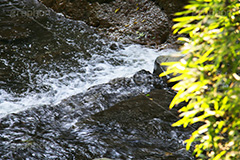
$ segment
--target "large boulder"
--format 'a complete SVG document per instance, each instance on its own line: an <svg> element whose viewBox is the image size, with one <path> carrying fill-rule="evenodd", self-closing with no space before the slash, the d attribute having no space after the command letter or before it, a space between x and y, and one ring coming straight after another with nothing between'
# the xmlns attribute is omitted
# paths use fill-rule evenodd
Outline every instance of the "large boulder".
<svg viewBox="0 0 240 160"><path fill-rule="evenodd" d="M75 1L70 1L64 0L58 1L50 0L41 0L45 5L52 8L57 12L61 12L67 17L72 19L81 20L92 26L96 27L101 35L106 37L112 40L119 41L125 43L137 43L146 45L155 46L159 45L165 42L169 39L170 30L171 26L167 15L152 1L144 0L130 0L124 1L120 0L108 1L102 1L99 4L98 1L92 1L88 2L87 0Z"/></svg>
<svg viewBox="0 0 240 160"><path fill-rule="evenodd" d="M183 140L188 138L195 128L175 128L171 127L172 123L178 120L178 115L177 108L170 111L168 107L174 95L171 91L156 89L152 90L149 94L145 93L153 89L154 77L146 71L142 71L137 73L143 79L127 78L122 78L116 79L108 83L92 87L84 94L79 94L66 99L56 106L44 106L27 110L16 114L12 114L0 119L0 154L2 159L57 159L61 156L61 159L78 159L91 160L95 158L107 157L113 159L160 159L165 160L174 159L181 159L192 160L193 158L190 151L186 151Z"/></svg>
<svg viewBox="0 0 240 160"><path fill-rule="evenodd" d="M57 159L60 157L63 159L92 159L103 156L105 157L127 159L131 156L141 160L139 156L148 157L164 156L165 152L173 152L182 156L186 156L186 151L182 149L182 139L175 139L188 136L188 130L187 132L176 129L172 131L171 124L176 118L177 113L175 109L172 113L168 110L168 106L174 94L164 90L157 91L145 96L148 92L155 89L154 84L159 81L149 72L142 70L135 74L135 76L130 78L119 78L106 83L89 88L86 93L80 93L64 100L59 104L54 106L48 105L30 109L17 113L9 115L0 119L0 154L2 159ZM128 101L124 101L139 95L141 96ZM168 143L168 148L164 147ZM181 154L183 150L184 154Z"/></svg>
<svg viewBox="0 0 240 160"><path fill-rule="evenodd" d="M182 142L182 140L188 137L193 129L194 128L175 128L171 127L172 123L178 120L178 113L176 108L169 110L169 105L174 95L175 94L164 90L152 90L148 95L143 94L121 102L106 110L100 112L92 116L88 119L84 121L76 123L76 132L80 132L83 130L91 130L91 133L87 134L82 140L89 143L93 149L95 147L103 152L101 156L116 159L160 159L164 160L175 159L192 159L191 152L186 151ZM91 124L90 126L86 126L86 124ZM107 149L103 148L108 145Z"/></svg>

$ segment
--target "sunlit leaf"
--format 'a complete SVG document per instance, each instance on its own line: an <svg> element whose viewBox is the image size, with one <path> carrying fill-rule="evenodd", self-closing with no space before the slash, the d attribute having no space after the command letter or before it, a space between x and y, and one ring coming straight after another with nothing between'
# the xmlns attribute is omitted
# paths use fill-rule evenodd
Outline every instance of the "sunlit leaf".
<svg viewBox="0 0 240 160"><path fill-rule="evenodd" d="M121 8L117 8L115 11L116 14L120 9Z"/></svg>
<svg viewBox="0 0 240 160"><path fill-rule="evenodd" d="M171 108L182 102L188 102L188 104L180 109L180 120L173 124L173 126L181 126L186 127L196 122L207 123L201 125L197 131L193 132L191 138L186 140L187 144L186 148L189 149L192 142L197 141L199 142L194 149L196 156L205 159L223 159L231 157L238 157L235 159L240 159L239 147L240 141L239 131L235 128L240 128L240 114L239 110L240 102L240 69L239 65L240 61L240 21L240 3L234 3L234 1L195 0L197 1L190 1L189 5L184 7L186 10L176 14L175 23L173 27L173 33L185 34L183 38L182 34L178 40L182 42L181 53L186 54L185 61L172 63L165 63L168 67L167 71L160 75L165 76L169 74L176 77L171 78L168 82L179 82L171 88L178 92L173 99L170 105Z"/></svg>

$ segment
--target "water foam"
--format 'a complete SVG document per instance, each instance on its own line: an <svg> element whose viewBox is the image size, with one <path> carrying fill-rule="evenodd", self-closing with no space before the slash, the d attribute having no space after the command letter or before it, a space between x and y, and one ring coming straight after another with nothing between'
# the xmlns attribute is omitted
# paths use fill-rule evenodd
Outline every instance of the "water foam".
<svg viewBox="0 0 240 160"><path fill-rule="evenodd" d="M68 97L87 90L91 86L103 83L107 83L111 79L119 77L127 77L131 76L139 70L144 69L152 72L153 68L154 61L156 57L162 54L170 54L177 51L171 50L164 50L160 51L153 49L146 48L142 46L138 45L131 45L124 48L111 53L106 55L100 55L94 54L89 61L84 61L79 57L74 57L78 59L79 63L85 63L86 65L81 69L85 71L84 73L73 72L64 74L60 76L53 76L57 73L49 72L46 74L41 74L37 75L39 80L38 84L43 84L51 87L51 89L47 91L42 91L39 93L27 93L21 97L14 96L14 95L3 90L0 90L0 118L10 113L15 113L24 110L28 108L35 107L43 105L54 105L58 103L62 100Z"/></svg>

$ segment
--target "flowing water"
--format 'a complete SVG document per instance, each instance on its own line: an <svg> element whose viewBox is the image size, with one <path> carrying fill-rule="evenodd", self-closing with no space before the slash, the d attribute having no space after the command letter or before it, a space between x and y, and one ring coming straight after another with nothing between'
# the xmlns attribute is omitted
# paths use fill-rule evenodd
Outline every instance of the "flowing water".
<svg viewBox="0 0 240 160"><path fill-rule="evenodd" d="M17 112L32 107L40 106L46 104L57 104L63 99L70 96L84 91L91 86L102 83L105 83L114 78L130 76L141 69L145 69L152 72L155 58L164 52L175 52L172 50L159 51L152 49L146 48L139 45L131 45L125 46L114 42L110 42L99 37L91 27L80 21L75 21L67 19L60 15L56 15L52 12L40 6L39 12L44 11L43 17L37 17L33 20L20 14L20 11L13 12L9 12L1 17L2 27L18 27L17 33L21 29L26 29L30 30L27 36L15 37L9 40L2 39L0 57L0 117L13 112ZM13 17L13 21L9 21L9 15Z"/></svg>
<svg viewBox="0 0 240 160"><path fill-rule="evenodd" d="M92 52L92 57L88 60L83 59L80 52L70 55L69 59L64 59L73 63L68 65L62 64L61 65L55 64L46 64L51 66L51 68L37 71L41 73L33 73L32 68L27 69L24 76L20 75L18 78L23 78L22 82L18 82L17 86L8 86L7 82L4 87L3 85L0 91L0 116L3 116L8 113L20 111L32 107L36 107L36 105L53 104L57 104L63 99L70 96L84 91L91 86L102 83L105 83L114 78L130 76L139 70L144 69L152 71L155 58L162 53L155 50L142 47L138 45L132 45L119 50L107 53L103 55L95 54ZM5 61L6 66L12 65L6 62L6 59L0 59ZM15 84L16 82L10 82Z"/></svg>
<svg viewBox="0 0 240 160"><path fill-rule="evenodd" d="M0 26L1 24L0 39L0 117L2 120L0 127L0 141L3 141L0 145L0 157L3 153L5 158L19 158L23 157L33 159L45 158L50 159L79 159L90 159L97 155L112 155L111 158L118 158L122 155L126 154L123 159L134 159L135 151L128 153L124 151L131 150L136 146L130 146L136 142L128 142L129 146L120 152L116 152L119 147L107 142L117 137L110 137L102 143L100 137L108 134L104 130L118 130L118 124L102 127L97 120L93 122L92 119L84 119L84 117L94 114L107 109L103 102L105 101L112 104L126 99L130 95L139 94L139 87L135 84L131 78L125 78L123 82L132 87L127 89L115 88L115 82L98 87L88 88L99 84L106 83L115 78L120 77L131 77L138 71L142 69L152 72L155 58L162 54L170 54L177 51L173 50L166 50L160 51L142 46L138 45L124 45L120 43L108 41L107 39L99 36L94 29L81 21L71 20L64 17L60 14L56 13L34 0L14 1L16 0L4 0L0 2ZM163 128L157 126L163 124L161 120L155 117L149 120L150 126L154 124L158 131L157 137L171 133L170 140L177 139L176 143L181 147L183 138L190 134L176 131L160 132ZM32 136L34 134L34 139L40 140L39 144L40 148L29 147L25 145L19 148L18 138L22 143L25 138L28 144L32 143L27 136ZM155 144L156 139L149 139L149 142L146 141L142 142L148 144L150 152L159 152L157 150L152 151L150 148L156 148L159 146ZM95 95L100 93L105 96L107 92L110 98L97 98L93 101ZM125 133L119 128L119 136L116 141L120 140ZM69 131L69 127L75 126L75 123L80 124L75 130ZM67 111L70 105L75 110L70 113ZM139 76L146 76L146 80L150 75L145 72ZM113 147L111 153L106 150L109 146ZM132 130L130 137L134 135L138 131ZM95 107L92 111L92 105L96 106L99 101L99 108ZM77 141L83 141L78 145L72 139L73 138ZM142 88L146 87L146 92L152 89L142 85ZM186 154L185 150L184 152L175 152L178 154ZM116 92L120 92L122 95L118 97ZM119 98L117 99L111 99L111 96ZM192 159L187 152L188 159ZM43 137L37 134L44 133ZM167 124L169 128L172 122ZM182 136L176 138L177 134ZM34 108L32 111L28 108ZM66 98L70 96L70 100ZM49 123L53 123L49 127ZM80 144L83 148L79 148ZM66 139L63 138L64 134Z"/></svg>

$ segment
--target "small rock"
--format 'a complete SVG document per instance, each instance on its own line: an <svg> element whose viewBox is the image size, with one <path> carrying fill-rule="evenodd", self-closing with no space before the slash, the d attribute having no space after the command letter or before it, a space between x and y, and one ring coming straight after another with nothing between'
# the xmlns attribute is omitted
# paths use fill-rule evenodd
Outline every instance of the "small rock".
<svg viewBox="0 0 240 160"><path fill-rule="evenodd" d="M160 55L160 56L156 58L154 65L154 69L153 74L159 76L159 75L167 70L167 66L160 65L162 64L160 63L167 62L174 62L178 61L183 58L184 58L184 55L182 54L175 53L177 54L164 55ZM170 79L174 77L174 75L172 74L170 74L163 77L164 81L166 81L166 82ZM176 83L168 83L169 88L170 87L174 85Z"/></svg>

